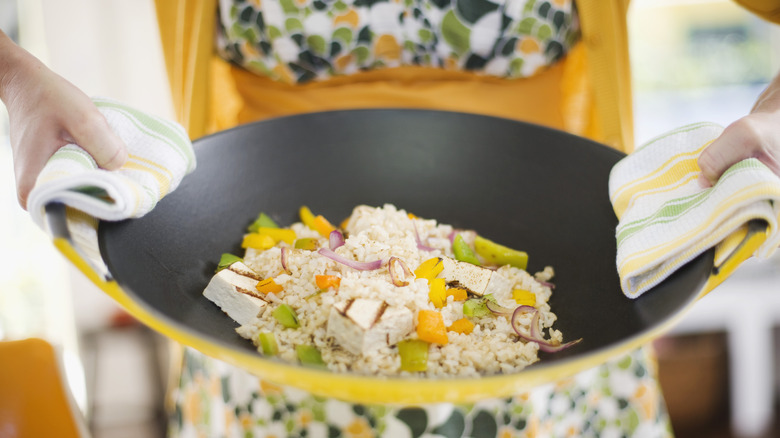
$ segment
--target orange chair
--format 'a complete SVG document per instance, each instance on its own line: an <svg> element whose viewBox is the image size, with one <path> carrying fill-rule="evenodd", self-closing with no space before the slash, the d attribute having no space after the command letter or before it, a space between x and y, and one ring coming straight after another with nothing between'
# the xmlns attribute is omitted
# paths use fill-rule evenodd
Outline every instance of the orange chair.
<svg viewBox="0 0 780 438"><path fill-rule="evenodd" d="M57 354L53 347L46 341L32 338L24 340L0 342L0 436L5 438L32 437L84 438L89 436L84 420L73 399L65 382L63 370Z"/></svg>

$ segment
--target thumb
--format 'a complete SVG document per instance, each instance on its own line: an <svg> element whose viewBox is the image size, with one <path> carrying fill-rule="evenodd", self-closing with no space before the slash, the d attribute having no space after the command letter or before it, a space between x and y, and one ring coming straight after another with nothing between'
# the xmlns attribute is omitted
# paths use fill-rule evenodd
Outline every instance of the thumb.
<svg viewBox="0 0 780 438"><path fill-rule="evenodd" d="M754 133L750 132L750 127L745 124L737 121L726 128L721 135L705 148L698 159L698 164L702 173L701 178L703 183L714 184L727 169L738 162L753 155L754 153L751 140L755 137Z"/></svg>
<svg viewBox="0 0 780 438"><path fill-rule="evenodd" d="M115 170L120 168L126 161L128 157L127 149L125 144L121 139L113 130L102 113L96 109L84 117L77 123L70 124L71 128L68 131L72 137L71 141L86 150L95 160L99 167L109 170Z"/></svg>

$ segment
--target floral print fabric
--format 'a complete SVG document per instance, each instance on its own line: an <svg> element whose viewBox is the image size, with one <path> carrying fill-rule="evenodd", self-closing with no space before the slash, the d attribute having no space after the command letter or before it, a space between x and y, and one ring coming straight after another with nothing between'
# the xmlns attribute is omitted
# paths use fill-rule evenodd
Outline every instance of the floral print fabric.
<svg viewBox="0 0 780 438"><path fill-rule="evenodd" d="M316 438L452 438L463 437L486 438L555 437L666 437L672 435L656 378L656 369L648 349L642 349L560 382L543 386L511 398L485 400L470 405L438 404L419 406L360 405L315 396L299 389L281 387L187 349L179 388L173 395L176 408L171 424L171 436L198 437L280 438L285 437Z"/></svg>
<svg viewBox="0 0 780 438"><path fill-rule="evenodd" d="M221 0L220 5L217 47L223 57L251 71L288 83L301 83L354 73L362 70L410 65L466 70L503 78L528 77L562 57L580 36L573 0L345 0Z"/></svg>

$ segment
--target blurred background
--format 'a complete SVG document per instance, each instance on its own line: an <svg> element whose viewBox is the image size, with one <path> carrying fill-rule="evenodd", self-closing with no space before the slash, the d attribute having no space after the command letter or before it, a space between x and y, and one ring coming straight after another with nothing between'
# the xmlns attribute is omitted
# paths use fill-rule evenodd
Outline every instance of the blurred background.
<svg viewBox="0 0 780 438"><path fill-rule="evenodd" d="M164 437L165 428L163 402L168 370L166 341L126 316L113 302L62 259L44 233L35 227L16 201L6 112L0 103L0 341L42 336L61 350L71 390L95 437ZM780 425L775 422L780 391L780 268L780 254L767 261L750 261L716 291L703 299L672 333L656 342L663 388L677 437L780 437ZM638 145L665 131L691 122L712 121L725 125L750 111L756 98L780 66L780 27L761 21L727 0L633 0L629 20L635 102L636 141ZM173 118L152 0L0 0L0 27L50 67L90 95L110 96L153 114Z"/></svg>

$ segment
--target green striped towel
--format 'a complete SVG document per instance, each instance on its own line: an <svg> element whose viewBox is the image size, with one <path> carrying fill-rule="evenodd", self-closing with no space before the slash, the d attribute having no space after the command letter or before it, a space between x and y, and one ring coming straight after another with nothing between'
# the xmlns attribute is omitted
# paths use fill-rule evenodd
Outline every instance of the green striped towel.
<svg viewBox="0 0 780 438"><path fill-rule="evenodd" d="M636 298L660 282L697 255L717 245L752 219L761 218L769 224L767 241L755 252L758 256L769 257L780 243L778 224L780 217L780 178L758 160L753 158L739 162L727 170L712 188L703 188L698 182L700 171L697 160L704 148L720 135L724 128L712 123L700 123L679 128L652 140L617 163L611 171L609 183L610 200L620 221L616 229L617 249L617 266L623 291L629 298Z"/></svg>
<svg viewBox="0 0 780 438"><path fill-rule="evenodd" d="M28 209L35 223L45 229L44 218L44 207L51 202L60 202L99 219L112 221L140 217L149 212L166 195L174 190L186 174L194 170L196 162L191 142L182 126L174 122L150 115L121 103L106 98L92 98L95 104L116 133L127 144L128 160L119 170L109 171L99 168L94 160L84 149L74 144L66 145L53 154L38 177L28 199Z"/></svg>

